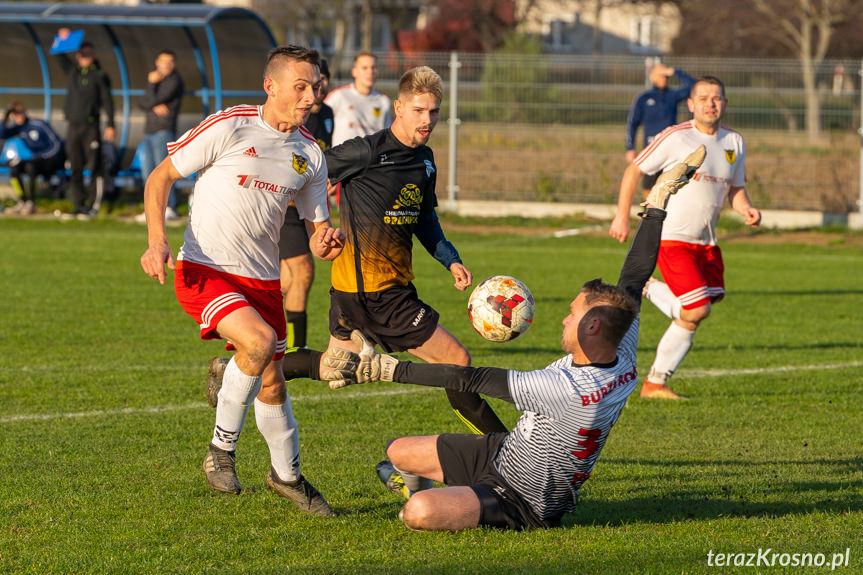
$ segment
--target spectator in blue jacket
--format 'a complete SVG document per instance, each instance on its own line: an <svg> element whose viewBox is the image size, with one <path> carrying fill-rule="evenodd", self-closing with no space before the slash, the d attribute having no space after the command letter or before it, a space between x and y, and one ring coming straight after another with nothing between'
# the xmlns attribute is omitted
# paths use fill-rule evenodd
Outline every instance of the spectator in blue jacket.
<svg viewBox="0 0 863 575"><path fill-rule="evenodd" d="M20 201L6 212L27 215L35 214L35 202L38 176L42 176L47 180L56 172L64 167L65 153L63 142L54 130L45 121L28 117L25 107L19 102L13 102L5 114L0 130L0 139L17 137L22 140L29 153L26 157L15 157L10 160L10 183L20 197ZM24 189L21 178L25 173L28 177L28 187Z"/></svg>
<svg viewBox="0 0 863 575"><path fill-rule="evenodd" d="M643 130L643 147L649 145L655 136L668 127L676 124L678 103L687 99L695 80L683 71L663 64L658 64L651 68L649 75L652 87L637 96L634 100L627 119L625 131L626 160L629 165L635 158L635 138L639 125ZM642 186L646 193L655 183L657 175L645 176L642 181ZM670 76L676 76L681 83L680 88L668 89Z"/></svg>

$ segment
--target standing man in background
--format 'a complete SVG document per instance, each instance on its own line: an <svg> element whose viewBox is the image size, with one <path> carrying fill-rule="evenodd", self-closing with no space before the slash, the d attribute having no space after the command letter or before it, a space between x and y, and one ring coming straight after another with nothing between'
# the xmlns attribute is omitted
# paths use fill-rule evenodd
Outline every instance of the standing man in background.
<svg viewBox="0 0 863 575"><path fill-rule="evenodd" d="M184 89L183 81L175 68L175 54L169 50L163 50L157 54L154 70L150 71L147 78L147 87L145 95L139 99L139 107L146 111L145 128L145 137L142 143L140 153L141 176L145 183L153 169L168 155L167 148L168 143L176 139L177 125ZM176 210L176 190L172 187L168 200L165 216L167 220L176 220L178 216ZM145 218L143 213L135 219L143 223Z"/></svg>
<svg viewBox="0 0 863 575"><path fill-rule="evenodd" d="M374 88L378 72L376 56L368 52L360 52L355 57L351 73L353 78L352 83L333 90L324 101L333 109L335 124L331 145L337 146L349 139L369 135L388 127L392 123L391 104L389 97Z"/></svg>
<svg viewBox="0 0 863 575"><path fill-rule="evenodd" d="M645 288L645 296L673 321L659 342L655 360L642 386L641 397L674 400L681 398L667 387L667 381L681 364L692 345L696 329L711 313L711 305L724 298L724 267L721 251L717 243L716 225L725 200L743 217L745 225L758 226L761 219L760 211L752 206L745 188L745 147L742 135L719 125L727 103L724 84L717 78L705 75L694 83L688 103L693 119L665 130L627 167L620 186L617 213L608 232L621 243L628 239L631 202L642 174L659 174L680 161L694 147L705 145L708 157L693 177L686 194L671 197L667 207L667 216L662 232L658 263L664 282L651 278Z"/></svg>
<svg viewBox="0 0 863 575"><path fill-rule="evenodd" d="M663 64L658 64L651 68L649 74L651 88L638 95L633 102L627 120L625 129L626 161L628 165L636 158L635 139L637 130L641 125L643 133L642 149L651 143L657 134L676 123L678 104L688 98L694 79L683 71ZM646 194L654 185L659 174L646 176L642 179L642 188ZM683 85L675 89L668 89L669 78L673 76L677 77Z"/></svg>
<svg viewBox="0 0 863 575"><path fill-rule="evenodd" d="M100 131L100 112L105 111L107 125L104 131L104 139L112 143L115 137L114 120L114 109L109 78L102 70L96 59L93 43L83 42L76 52L74 64L65 56L59 58L59 62L68 76L67 96L64 109L67 122L66 150L71 166L70 184L74 206L74 213L66 216L85 221L90 219L94 202L101 201L102 185L102 135ZM71 30L64 28L58 31L58 37L64 39L69 36ZM85 192L84 179L85 170L90 171L91 181Z"/></svg>

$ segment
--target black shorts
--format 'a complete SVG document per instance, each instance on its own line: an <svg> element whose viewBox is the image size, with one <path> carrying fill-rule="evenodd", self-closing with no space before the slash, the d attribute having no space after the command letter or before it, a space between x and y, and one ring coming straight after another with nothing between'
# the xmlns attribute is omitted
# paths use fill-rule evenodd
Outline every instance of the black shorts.
<svg viewBox="0 0 863 575"><path fill-rule="evenodd" d="M338 339L346 340L350 338L350 329L340 326L339 317L343 316L351 327L362 330L365 335L388 352L397 352L419 347L431 338L438 325L439 313L419 299L416 290L412 284L388 288L379 292L351 293L330 289L331 300L329 325L331 334Z"/></svg>
<svg viewBox="0 0 863 575"><path fill-rule="evenodd" d="M544 520L538 517L528 504L507 482L495 469L493 463L501 444L508 434L506 431L483 435L463 434L441 434L437 441L438 457L442 468L444 483L449 486L468 486L473 490L479 499L481 507L480 525L519 530L530 528L547 528L560 526L560 518Z"/></svg>
<svg viewBox="0 0 863 575"><path fill-rule="evenodd" d="M652 175L648 175L646 174L642 176L641 183L643 190L648 190L652 189L656 182L661 172L657 172L656 174Z"/></svg>
<svg viewBox="0 0 863 575"><path fill-rule="evenodd" d="M309 243L309 236L305 225L305 221L299 217L299 212L293 203L288 206L283 225L280 232L279 247L279 256L280 260L307 254L311 254Z"/></svg>

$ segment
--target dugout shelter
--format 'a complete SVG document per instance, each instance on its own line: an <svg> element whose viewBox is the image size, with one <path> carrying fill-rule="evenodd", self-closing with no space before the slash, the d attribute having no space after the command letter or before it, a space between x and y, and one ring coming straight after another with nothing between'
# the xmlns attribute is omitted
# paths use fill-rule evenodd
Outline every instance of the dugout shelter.
<svg viewBox="0 0 863 575"><path fill-rule="evenodd" d="M148 74L159 51L166 49L176 53L177 70L184 79L185 92L178 128L179 134L197 124L205 116L221 109L241 103L254 104L264 102L262 76L267 52L277 44L266 23L252 11L240 8L191 4L119 6L65 3L0 2L0 110L5 110L14 99L23 102L32 117L47 119L62 137L67 127L63 113L67 83L58 55L49 53L58 29L83 30L85 40L94 44L100 65L110 78L115 106L116 143L123 158L121 166L128 168L143 137L144 113L137 105L137 99L145 93Z"/></svg>

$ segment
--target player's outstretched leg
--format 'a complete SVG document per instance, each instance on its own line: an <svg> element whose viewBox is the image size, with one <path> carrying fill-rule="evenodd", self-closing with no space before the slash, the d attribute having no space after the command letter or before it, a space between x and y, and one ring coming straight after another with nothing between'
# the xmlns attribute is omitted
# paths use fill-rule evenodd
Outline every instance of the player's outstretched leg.
<svg viewBox="0 0 863 575"><path fill-rule="evenodd" d="M651 205L664 210L671 195L675 194L681 188L689 182L703 162L706 156L706 146L701 145L681 162L660 175L647 197L641 206Z"/></svg>

